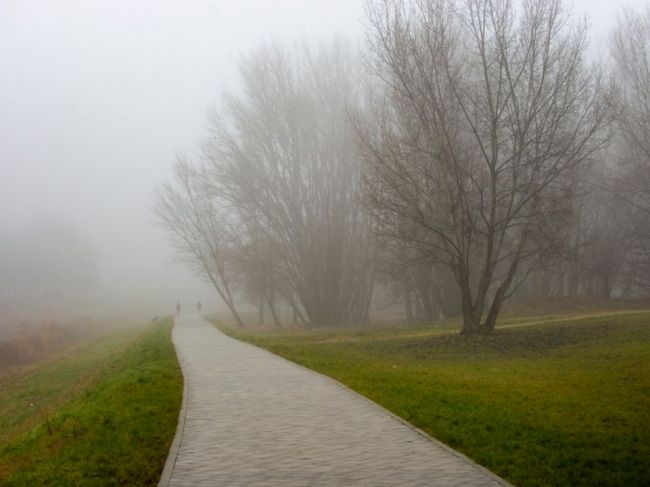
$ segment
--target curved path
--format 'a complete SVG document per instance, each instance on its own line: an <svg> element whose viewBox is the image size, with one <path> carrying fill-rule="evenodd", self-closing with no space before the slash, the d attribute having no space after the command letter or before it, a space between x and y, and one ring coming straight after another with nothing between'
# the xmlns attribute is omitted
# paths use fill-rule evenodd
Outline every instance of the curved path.
<svg viewBox="0 0 650 487"><path fill-rule="evenodd" d="M160 485L185 486L392 486L496 486L508 484L465 458L407 425L376 405L332 380L263 350L228 337L198 315L186 315L176 319L172 336L185 378L184 405L178 429Z"/></svg>

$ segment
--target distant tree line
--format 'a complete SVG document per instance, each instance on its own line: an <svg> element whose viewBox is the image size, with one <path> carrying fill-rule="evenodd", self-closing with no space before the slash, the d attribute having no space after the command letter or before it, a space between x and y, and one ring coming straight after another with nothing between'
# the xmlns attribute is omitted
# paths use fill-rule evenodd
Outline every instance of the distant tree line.
<svg viewBox="0 0 650 487"><path fill-rule="evenodd" d="M366 7L366 45L360 55L341 41L317 48L263 47L241 61L241 88L210 114L210 129L197 162L178 156L174 179L157 191L155 209L159 222L168 230L180 259L213 284L240 326L244 325L236 304L243 297L270 313L277 326L283 325L277 309L291 309L294 322L313 327L367 322L373 297L402 301L407 321L430 321L457 315L463 316L463 333L485 333L493 329L505 300L559 296L640 296L650 291L650 12L624 11L611 37L611 59L607 66L587 61L587 24L573 21L562 0L370 0Z"/></svg>
<svg viewBox="0 0 650 487"><path fill-rule="evenodd" d="M66 223L55 221L41 221L22 230L12 232L0 231L0 301L28 300L85 294L99 285L98 255L91 243L84 239L74 227Z"/></svg>

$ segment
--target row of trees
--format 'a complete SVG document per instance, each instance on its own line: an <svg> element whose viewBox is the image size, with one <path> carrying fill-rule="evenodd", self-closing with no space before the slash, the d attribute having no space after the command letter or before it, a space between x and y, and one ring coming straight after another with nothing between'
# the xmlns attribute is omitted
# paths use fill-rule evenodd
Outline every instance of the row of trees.
<svg viewBox="0 0 650 487"><path fill-rule="evenodd" d="M370 234L370 221L358 198L361 179L362 162L358 145L347 116L360 100L361 75L356 60L346 53L342 44L315 52L305 49L287 50L277 46L263 48L242 62L242 96L226 96L222 112L213 112L210 119L211 133L204 143L202 164L193 165L181 157L177 162L175 184L165 185L158 194L156 210L161 222L171 231L179 257L209 279L232 312L238 324L243 324L235 305L235 286L243 286L250 296L267 305L277 323L276 303L281 301L291 307L296 320L304 324L342 324L367 320L373 282L374 244Z"/></svg>
<svg viewBox="0 0 650 487"><path fill-rule="evenodd" d="M359 57L341 42L317 49L266 46L242 61L242 86L237 95L226 95L222 108L210 115L210 131L198 163L179 157L175 166L175 180L158 190L155 209L161 224L169 230L179 257L212 283L241 326L236 300L243 295L269 309L276 324L281 325L277 307L290 307L296 322L314 326L367 322L373 292L403 301L408 320L432 320L461 313L464 334L491 331L504 302L511 297L590 294L602 295L643 293L649 283L650 135L650 14L625 13L612 37L612 62L609 69L586 61L587 27L572 21L561 0L511 2L498 0L371 0L367 5L367 48Z"/></svg>

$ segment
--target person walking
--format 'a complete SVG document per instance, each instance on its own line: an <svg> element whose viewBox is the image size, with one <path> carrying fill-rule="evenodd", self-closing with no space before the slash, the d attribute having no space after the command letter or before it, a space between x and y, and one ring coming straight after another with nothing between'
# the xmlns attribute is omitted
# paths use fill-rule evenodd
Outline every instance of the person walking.
<svg viewBox="0 0 650 487"><path fill-rule="evenodd" d="M201 312L202 304L200 300L197 303L197 309L199 313Z"/></svg>
<svg viewBox="0 0 650 487"><path fill-rule="evenodd" d="M177 301L176 306L177 317L178 316L179 316L181 308L181 306L180 302Z"/></svg>

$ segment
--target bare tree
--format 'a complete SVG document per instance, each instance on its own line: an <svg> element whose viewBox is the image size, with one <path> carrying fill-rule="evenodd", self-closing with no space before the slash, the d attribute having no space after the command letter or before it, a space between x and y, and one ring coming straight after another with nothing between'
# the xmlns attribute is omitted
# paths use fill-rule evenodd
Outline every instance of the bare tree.
<svg viewBox="0 0 650 487"><path fill-rule="evenodd" d="M233 286L235 275L234 258L237 250L234 228L230 221L230 217L218 199L211 197L203 185L203 178L199 170L182 157L177 157L174 169L174 184L166 183L156 192L154 209L158 222L168 233L175 248L178 261L184 263L198 275L211 283L230 310L237 325L243 328L244 324L236 308Z"/></svg>
<svg viewBox="0 0 650 487"><path fill-rule="evenodd" d="M583 58L586 42L585 26L571 24L560 0L524 1L517 5L507 0L373 0L367 4L371 71L384 84L385 98L375 106L374 115L361 131L367 162L366 185L368 202L382 235L429 255L432 262L446 265L452 271L460 291L464 334L492 331L503 303L532 270L542 265L545 256L556 254L571 220L572 201L580 195L575 186L589 167L595 153L605 144L608 121L607 85L599 69L585 65Z"/></svg>
<svg viewBox="0 0 650 487"><path fill-rule="evenodd" d="M300 322L311 325L332 325L366 321L372 292L373 274L373 251L367 218L357 197L360 186L361 159L348 119L348 112L357 106L359 74L354 57L346 54L343 44L335 44L318 50L300 49L290 50L277 46L265 46L246 59L241 65L242 95L226 97L225 109L212 117L212 136L205 144L206 184L211 185L213 193L226 199L244 227L244 244L252 248L252 238L261 239L273 260L272 273L274 288L291 307Z"/></svg>

